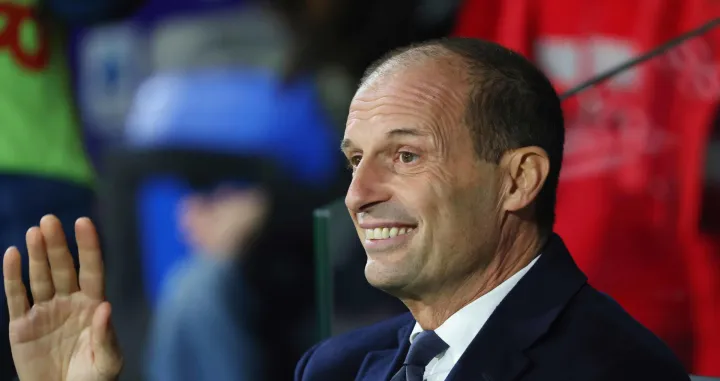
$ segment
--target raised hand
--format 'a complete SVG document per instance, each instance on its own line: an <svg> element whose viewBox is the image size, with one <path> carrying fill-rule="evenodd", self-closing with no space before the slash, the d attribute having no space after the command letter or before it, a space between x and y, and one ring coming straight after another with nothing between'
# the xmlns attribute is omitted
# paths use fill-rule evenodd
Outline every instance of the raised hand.
<svg viewBox="0 0 720 381"><path fill-rule="evenodd" d="M3 259L4 281L10 317L9 332L13 358L20 381L115 381L123 364L110 322L110 304L104 300L104 276L99 241L95 227L89 219L81 218L76 222L75 231L79 253L80 269L78 278L60 221L54 216L49 215L42 218L39 226L29 229L26 236L29 259L30 286L35 305L30 308L21 274L21 260L19 251L14 246L7 250Z"/></svg>

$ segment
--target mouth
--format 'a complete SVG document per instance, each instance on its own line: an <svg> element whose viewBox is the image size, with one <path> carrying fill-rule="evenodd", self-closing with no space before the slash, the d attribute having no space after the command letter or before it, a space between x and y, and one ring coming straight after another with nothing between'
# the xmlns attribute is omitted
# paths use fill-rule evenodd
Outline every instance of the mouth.
<svg viewBox="0 0 720 381"><path fill-rule="evenodd" d="M416 230L418 226L390 226L386 227L378 227L364 230L364 240L363 244L367 251L384 251L396 248L408 242L413 234Z"/></svg>

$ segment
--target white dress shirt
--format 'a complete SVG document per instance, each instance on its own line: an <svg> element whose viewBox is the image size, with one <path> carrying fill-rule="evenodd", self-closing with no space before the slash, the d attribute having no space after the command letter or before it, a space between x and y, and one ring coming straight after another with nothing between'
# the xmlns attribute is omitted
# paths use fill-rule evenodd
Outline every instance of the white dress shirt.
<svg viewBox="0 0 720 381"><path fill-rule="evenodd" d="M433 359L425 368L424 381L444 381L454 366L475 337L479 332L499 304L537 261L540 255L525 267L492 290L475 300L452 315L439 327L435 331L439 337L449 345L448 349ZM411 344L419 333L423 331L417 321L410 336Z"/></svg>

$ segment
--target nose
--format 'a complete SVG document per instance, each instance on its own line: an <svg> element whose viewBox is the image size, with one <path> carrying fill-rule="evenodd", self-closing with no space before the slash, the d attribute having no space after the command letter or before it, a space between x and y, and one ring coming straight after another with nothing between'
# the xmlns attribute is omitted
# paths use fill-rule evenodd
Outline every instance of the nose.
<svg viewBox="0 0 720 381"><path fill-rule="evenodd" d="M360 164L356 169L346 195L345 202L348 209L351 213L359 213L365 210L372 205L389 200L391 195L387 187L385 176L383 169L378 166L372 166L372 162L368 161Z"/></svg>

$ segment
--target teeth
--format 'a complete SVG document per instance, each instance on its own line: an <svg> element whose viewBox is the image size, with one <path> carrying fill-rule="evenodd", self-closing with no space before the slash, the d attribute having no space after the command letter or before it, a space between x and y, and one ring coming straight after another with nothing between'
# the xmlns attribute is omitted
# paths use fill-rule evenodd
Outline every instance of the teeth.
<svg viewBox="0 0 720 381"><path fill-rule="evenodd" d="M410 233L415 229L413 228L406 228L390 227L392 228L384 227L386 228L365 229L365 238L368 239L375 240L386 239Z"/></svg>

